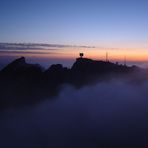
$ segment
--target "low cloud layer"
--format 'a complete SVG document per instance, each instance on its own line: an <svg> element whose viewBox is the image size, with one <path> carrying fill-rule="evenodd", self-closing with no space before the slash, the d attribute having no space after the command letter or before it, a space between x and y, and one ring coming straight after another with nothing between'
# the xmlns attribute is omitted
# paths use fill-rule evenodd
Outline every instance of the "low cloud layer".
<svg viewBox="0 0 148 148"><path fill-rule="evenodd" d="M105 82L96 84L98 85L85 87L77 90L69 86L63 86L63 90L61 91L60 95L52 100L47 100L35 106L32 106L20 108L13 108L1 111L0 118L0 136L1 138L0 147L6 148L11 147L38 148L42 147L46 148L77 147L88 147L92 148L99 147L143 147L148 146L147 138L148 134L148 83L146 82L139 85L135 85L131 84L127 81L112 80L111 82Z"/></svg>

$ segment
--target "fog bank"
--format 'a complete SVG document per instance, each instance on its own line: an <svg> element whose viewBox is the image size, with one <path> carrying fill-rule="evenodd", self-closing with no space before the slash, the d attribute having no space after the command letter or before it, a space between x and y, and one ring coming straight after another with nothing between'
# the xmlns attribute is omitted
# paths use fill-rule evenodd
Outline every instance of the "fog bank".
<svg viewBox="0 0 148 148"><path fill-rule="evenodd" d="M1 148L16 147L32 148L34 147L38 148L43 147L53 148L70 147L88 147L93 148L98 147L102 148L103 147L143 147L148 146L147 138L148 136L148 91L148 86L147 82L137 85L132 84L127 81L115 80L111 80L113 81L98 83L97 85L84 87L77 90L70 86L63 86L63 89L59 95L59 96L52 100L47 100L35 106L30 106L22 108L13 108L2 111L0 115L0 140L1 138L0 146Z"/></svg>

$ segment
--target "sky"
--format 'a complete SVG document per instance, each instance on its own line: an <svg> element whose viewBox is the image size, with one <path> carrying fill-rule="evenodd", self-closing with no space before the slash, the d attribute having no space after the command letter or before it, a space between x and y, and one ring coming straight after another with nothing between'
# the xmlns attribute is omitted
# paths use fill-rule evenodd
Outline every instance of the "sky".
<svg viewBox="0 0 148 148"><path fill-rule="evenodd" d="M148 11L148 0L82 0L18 0L0 0L0 33L1 31L0 40L2 42L30 42L52 43L65 44L88 45L98 46L113 47L138 48L148 48L148 21L147 17Z"/></svg>
<svg viewBox="0 0 148 148"><path fill-rule="evenodd" d="M65 58L72 58L74 59L79 52L84 52L87 57L98 59L104 59L105 53L108 52L110 57L110 59L123 61L123 57L126 55L128 61L148 61L148 21L147 17L148 13L148 0L0 0L0 43L46 43L53 44L85 46L95 46L95 49L78 49L69 48L57 50L60 51L58 57L61 57L61 52L65 54ZM16 56L26 56L25 52L21 53ZM6 52L5 55L11 56L10 52ZM26 54L32 57L37 56L30 54ZM55 57L48 54L48 58ZM4 53L0 52L1 58Z"/></svg>

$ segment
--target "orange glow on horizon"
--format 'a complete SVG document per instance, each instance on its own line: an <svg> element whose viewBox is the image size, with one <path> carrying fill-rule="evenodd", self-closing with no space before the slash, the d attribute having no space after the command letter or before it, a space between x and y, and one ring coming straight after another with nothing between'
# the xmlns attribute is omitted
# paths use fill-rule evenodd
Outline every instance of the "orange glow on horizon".
<svg viewBox="0 0 148 148"><path fill-rule="evenodd" d="M28 57L39 58L64 59L74 59L78 57L79 57L79 53L82 52L84 53L84 57L93 59L98 60L105 60L106 54L107 51L108 53L108 57L110 61L123 61L125 56L127 61L148 61L148 50L146 49L141 49L143 50L137 49L109 49L91 48L83 48L79 49L73 48L65 48L67 49L47 50L22 50L24 51L18 50L0 51L0 57L5 56L11 56L18 57L23 56Z"/></svg>

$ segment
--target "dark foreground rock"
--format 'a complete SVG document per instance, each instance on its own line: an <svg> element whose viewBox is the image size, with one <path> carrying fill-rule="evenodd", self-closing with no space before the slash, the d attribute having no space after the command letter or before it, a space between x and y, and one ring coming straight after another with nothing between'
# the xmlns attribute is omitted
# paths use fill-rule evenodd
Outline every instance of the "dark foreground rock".
<svg viewBox="0 0 148 148"><path fill-rule="evenodd" d="M15 60L0 71L0 91L1 89L0 96L0 108L3 108L11 106L16 106L36 103L40 101L44 98L52 98L57 95L60 89L63 84L68 84L73 86L79 88L83 86L98 82L99 81L103 81L118 77L123 77L127 75L141 70L135 66L129 67L124 65L120 65L109 62L99 61L95 61L90 59L82 58L78 58L75 62L70 69L64 67L60 64L52 65L45 71L40 65L36 64L30 64L26 63L25 59L26 58L22 57Z"/></svg>

